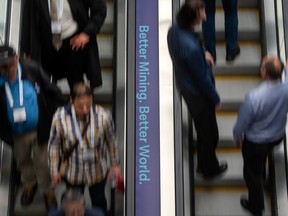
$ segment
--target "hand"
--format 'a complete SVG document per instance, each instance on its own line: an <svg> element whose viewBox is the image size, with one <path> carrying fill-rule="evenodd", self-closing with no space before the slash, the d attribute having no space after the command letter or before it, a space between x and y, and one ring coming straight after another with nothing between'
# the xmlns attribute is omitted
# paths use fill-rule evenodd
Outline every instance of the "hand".
<svg viewBox="0 0 288 216"><path fill-rule="evenodd" d="M89 42L90 38L87 34L82 32L83 33L81 33L77 35L72 38L71 37L70 44L72 46L72 50L76 50L76 51L80 49L82 50L88 42Z"/></svg>
<svg viewBox="0 0 288 216"><path fill-rule="evenodd" d="M61 182L61 178L60 174L54 174L56 175L52 175L51 178L51 183L54 185L56 185L60 183Z"/></svg>
<svg viewBox="0 0 288 216"><path fill-rule="evenodd" d="M215 110L216 112L220 110L221 108L221 102L217 103L215 106Z"/></svg>
<svg viewBox="0 0 288 216"><path fill-rule="evenodd" d="M121 175L121 169L119 165L112 165L110 168L108 175L108 180L114 180L112 179L116 178Z"/></svg>
<svg viewBox="0 0 288 216"><path fill-rule="evenodd" d="M205 51L205 58L208 63L209 64L213 67L215 64L214 60L212 56L209 51Z"/></svg>
<svg viewBox="0 0 288 216"><path fill-rule="evenodd" d="M241 148L243 143L243 140L241 139L237 141L235 141L235 143L237 148Z"/></svg>

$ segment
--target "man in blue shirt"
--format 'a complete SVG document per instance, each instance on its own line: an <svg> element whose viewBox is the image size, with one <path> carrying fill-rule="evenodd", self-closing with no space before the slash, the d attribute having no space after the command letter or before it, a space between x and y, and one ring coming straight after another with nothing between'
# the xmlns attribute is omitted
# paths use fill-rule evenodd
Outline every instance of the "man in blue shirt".
<svg viewBox="0 0 288 216"><path fill-rule="evenodd" d="M197 135L197 172L201 174L206 178L212 178L226 171L228 166L226 162L220 164L216 156L215 150L217 146L219 137L217 124L215 110L220 108L220 98L216 90L214 76L211 68L214 64L213 59L209 52L204 52L197 35L195 32L195 27L201 24L202 21L206 19L205 9L203 1L199 0L193 1L186 1L180 10L176 18L177 22L170 29L168 33L168 44L170 55L172 59L175 71L176 80L180 88L181 93L188 107L190 113L193 119Z"/></svg>
<svg viewBox="0 0 288 216"><path fill-rule="evenodd" d="M55 207L56 201L54 191L50 186L50 176L48 167L47 146L52 118L52 116L58 104L61 105L62 101L62 94L55 84L49 82L49 79L40 66L32 61L18 61L18 57L13 49L8 46L0 46L0 134L0 138L13 147L13 153L19 170L21 174L21 181L24 188L21 197L21 205L26 206L32 203L37 186L37 183L44 192L44 196L46 208Z"/></svg>
<svg viewBox="0 0 288 216"><path fill-rule="evenodd" d="M281 80L282 72L284 67L281 61L276 56L268 56L263 59L261 66L261 76L263 80L262 84L247 94L239 112L237 121L234 127L233 133L234 141L238 146L242 146L242 151L244 163L243 173L246 184L248 188L248 199L243 197L241 198L240 202L243 207L254 215L261 215L264 208L263 181L263 174L267 155L273 146L279 144L284 136L288 109L288 82L282 82Z"/></svg>

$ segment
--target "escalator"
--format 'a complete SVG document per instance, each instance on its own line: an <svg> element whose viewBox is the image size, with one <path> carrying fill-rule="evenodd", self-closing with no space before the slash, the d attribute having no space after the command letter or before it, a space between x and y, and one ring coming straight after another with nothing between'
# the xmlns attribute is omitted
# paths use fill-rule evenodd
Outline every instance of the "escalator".
<svg viewBox="0 0 288 216"><path fill-rule="evenodd" d="M114 57L115 53L114 43L115 39L114 31L115 27L115 5L113 0L107 0L107 16L99 34L97 36L99 51L100 61L102 72L102 81L103 85L94 90L94 98L97 103L111 110L111 111L115 117L117 110L112 110L115 97L114 92L116 91L115 84L113 79L114 75L115 65ZM35 195L33 203L29 206L24 208L20 204L20 197L22 193L22 187L20 187L12 181L15 176L15 169L12 169L12 151L7 145L1 142L0 160L0 193L1 191L0 200L5 199L1 204L1 215L30 216L43 216L47 215L43 198L42 191L38 190ZM7 16L7 22L0 23L1 39L5 40L5 44L10 44L18 50L19 36L16 31L19 31L21 23L20 19L21 15L21 1L16 0L12 6L10 5L10 1L0 2L1 9L9 8L6 10L10 12ZM118 205L115 208L114 196L113 192L113 199L109 184L107 184L107 200L108 208L118 212L123 212L123 200L122 195L116 197ZM60 88L65 97L69 98L69 87L66 79L62 79L57 82L58 87ZM58 202L60 204L60 198L62 193L65 189L65 185L61 185L55 189ZM123 142L119 141L119 151L123 156ZM86 204L90 205L90 201L88 193L85 193ZM8 18L12 20L10 24ZM15 195L13 192L15 188ZM11 35L7 34L8 31Z"/></svg>
<svg viewBox="0 0 288 216"><path fill-rule="evenodd" d="M228 171L222 175L212 180L204 180L195 172L196 168L196 153L194 153L194 161L189 164L194 167L194 197L189 199L195 200L192 206L196 209L190 209L191 215L202 216L242 216L249 214L240 206L240 198L243 194L247 195L247 191L243 177L243 162L241 150L233 144L233 135L232 130L237 118L237 113L246 93L257 86L261 82L260 71L260 65L262 56L266 54L278 54L270 50L268 45L270 38L262 37L274 29L268 29L264 22L269 22L265 9L272 1L267 5L265 1L249 0L238 0L238 6L239 34L239 43L241 50L241 55L232 63L228 65L225 61L225 55L226 57L224 38L225 33L224 28L224 13L220 1L217 1L216 19L217 57L217 63L214 69L216 85L222 100L222 106L221 111L217 112L217 119L219 130L219 142L217 150L217 155L220 162L224 160L228 162ZM265 194L265 209L262 215L278 215L278 214L279 206L275 208L276 202L280 203L280 199L275 201L278 197L274 190L282 190L276 187L274 179L277 179L277 175L273 171L278 169L285 168L284 163L280 164L280 155L279 150L274 151L278 151L277 160L278 168L275 167L275 161L271 155L269 158L269 166L266 166L267 173L264 192ZM287 192L286 195L282 195L281 199L286 198L286 206L287 204ZM285 214L279 214L280 215L287 215L287 209ZM281 143L282 148L284 143ZM287 182L281 185L286 185ZM273 21L275 22L275 16ZM283 208L283 202L281 206ZM260 18L265 17L266 19Z"/></svg>
<svg viewBox="0 0 288 216"><path fill-rule="evenodd" d="M246 92L260 84L259 67L262 55L269 53L277 54L277 47L267 44L275 27L275 23L270 23L271 17L265 13L273 8L269 6L272 0L239 0L239 42L241 49L241 53L234 63L227 65L225 59L224 26L224 14L220 0L217 0L217 13L216 18L217 40L217 64L214 70L216 79L216 84L222 99L222 110L216 114L219 126L220 138L219 147L216 152L220 160L228 160L228 170L224 175L211 181L205 181L194 172L194 166L189 166L188 143L183 145L183 160L180 152L182 145L175 141L175 156L173 151L160 156L166 159L161 166L161 173L163 173L163 167L169 163L167 173L175 174L175 194L167 198L167 194L174 179L167 179L167 176L162 176L165 182L172 180L169 186L165 187L161 180L161 205L165 202L172 205L161 208L161 215L168 216L172 215L183 216L193 215L212 216L241 216L247 215L240 206L240 196L247 193L242 174L242 158L240 149L236 149L232 141L232 129L237 117L237 112ZM121 143L119 147L120 155L124 155L121 161L127 184L124 211L122 204L117 210L117 205L123 202L123 197L116 201L116 215L136 215L135 199L142 195L135 190L135 150L133 133L135 129L134 120L126 127L126 123L134 112L134 105L133 100L126 104L125 97L130 99L135 97L135 86L127 87L125 82L130 79L135 82L133 73L135 69L134 60L136 54L130 51L135 49L135 34L132 29L135 24L133 20L135 9L132 1L121 0L117 1L107 0L108 8L108 14L101 32L98 36L100 57L103 73L103 86L94 91L96 101L109 108L117 107L115 118L118 139ZM22 215L37 216L46 215L41 193L37 193L31 208L20 208L19 201L21 190L17 194L15 203L12 198L10 176L12 155L7 145L0 143L0 200L5 199L0 206L1 215ZM271 212L278 210L278 215L287 215L287 188L285 164L288 164L284 154L288 150L284 144L279 149L275 149L269 160L270 169L267 165L267 172L272 176L270 172L274 165L274 182L270 181L271 188L267 186L265 215L277 215ZM185 140L188 135L187 128L191 125L184 120L184 133L177 133L181 126L175 126L175 140L179 138ZM169 11L171 7L159 7L164 10L166 15L163 23L168 27L170 23ZM64 94L68 96L68 86L66 80L61 80L58 84ZM170 113L164 118L174 118L175 122L182 120L171 114L170 107L165 104L165 108ZM165 83L165 91L160 96L168 95L174 89ZM162 34L158 40L166 41L166 31ZM175 213L173 208L174 203L167 202L175 198L176 206ZM194 181L194 185L189 186L189 175ZM3 175L8 178L8 182L3 186ZM123 36L114 41L116 32ZM264 20L268 21L268 25L262 28ZM164 136L168 137L173 130L169 130ZM173 0L173 8L179 1ZM63 188L57 191L58 198ZM130 10L128 19L125 12ZM14 4L21 2L20 0L14 0ZM183 164L184 173L177 172L182 169ZM10 205L14 213L9 213ZM114 50L116 40L118 49ZM128 148L124 151L126 140ZM196 164L192 157L191 164ZM168 149L166 141L163 146ZM127 31L126 23L130 24ZM119 7L122 12L118 14ZM12 42L18 41L16 37ZM4 164L4 159L9 162ZM114 25L117 19L117 26ZM175 112L180 110L175 108ZM125 159L127 163L124 167ZM184 184L182 189L182 180Z"/></svg>
<svg viewBox="0 0 288 216"><path fill-rule="evenodd" d="M261 58L260 22L259 18L258 1L249 1L238 0L239 42L241 53L239 57L231 64L227 64L225 60L226 52L224 40L225 31L224 24L224 12L220 3L216 5L221 6L216 9L216 18L217 58L217 63L214 70L216 81L216 86L222 99L222 107L221 111L217 113L217 119L219 130L219 142L217 150L217 155L220 161L224 160L228 162L228 170L224 175L209 181L205 181L195 173L195 215L234 216L246 215L239 203L239 199L241 195L247 193L242 173L243 162L242 158L241 149L237 149L233 143L232 130L237 117L237 112L241 102L243 100L245 93L259 84L261 80L259 72L259 67ZM266 202L266 209L269 213L269 206Z"/></svg>

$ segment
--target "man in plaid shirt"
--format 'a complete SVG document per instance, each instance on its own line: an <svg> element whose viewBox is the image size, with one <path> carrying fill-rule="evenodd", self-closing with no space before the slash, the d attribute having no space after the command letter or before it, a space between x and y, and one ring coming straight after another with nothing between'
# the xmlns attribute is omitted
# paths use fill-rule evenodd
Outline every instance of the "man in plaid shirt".
<svg viewBox="0 0 288 216"><path fill-rule="evenodd" d="M58 109L54 115L51 128L48 146L48 161L50 169L52 181L55 184L59 183L62 177L66 184L66 188L79 189L84 193L84 187L88 184L92 206L101 207L106 213L107 208L107 204L105 196L105 189L106 179L110 180L118 177L121 173L119 162L118 147L114 133L114 124L110 112L102 107L93 103L92 91L88 86L83 83L76 84L71 92L70 101L67 105ZM67 150L71 152L67 160L67 165L62 176L59 170L60 159ZM109 152L111 165L108 174L107 161L107 148ZM73 144L77 147L72 148ZM83 134L84 128L87 128Z"/></svg>

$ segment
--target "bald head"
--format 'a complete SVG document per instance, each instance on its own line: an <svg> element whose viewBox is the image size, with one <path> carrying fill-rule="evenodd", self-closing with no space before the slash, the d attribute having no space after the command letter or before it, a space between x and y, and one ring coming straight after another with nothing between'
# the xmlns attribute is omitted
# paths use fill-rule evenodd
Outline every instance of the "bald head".
<svg viewBox="0 0 288 216"><path fill-rule="evenodd" d="M263 79L268 80L266 79L273 80L280 79L282 74L283 68L284 70L284 65L278 57L274 56L270 55L272 56L265 56L262 61L261 66L261 75Z"/></svg>

